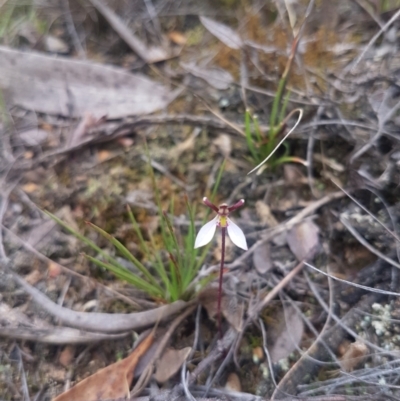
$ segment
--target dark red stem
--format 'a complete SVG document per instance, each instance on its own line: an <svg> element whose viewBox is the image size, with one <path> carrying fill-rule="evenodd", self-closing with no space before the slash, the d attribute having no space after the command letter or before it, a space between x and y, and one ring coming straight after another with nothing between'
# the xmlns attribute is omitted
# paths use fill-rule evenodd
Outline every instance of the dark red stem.
<svg viewBox="0 0 400 401"><path fill-rule="evenodd" d="M219 280L218 301L217 311L218 317L218 326L220 339L222 339L222 334L221 313L221 309L222 291L223 271L224 267L225 251L225 249L226 227L221 227L222 240L221 247L221 256L220 273Z"/></svg>

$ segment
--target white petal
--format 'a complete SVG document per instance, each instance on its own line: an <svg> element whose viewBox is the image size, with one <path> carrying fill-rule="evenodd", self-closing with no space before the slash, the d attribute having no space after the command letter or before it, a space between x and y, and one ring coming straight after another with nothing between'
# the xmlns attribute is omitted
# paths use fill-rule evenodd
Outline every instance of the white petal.
<svg viewBox="0 0 400 401"><path fill-rule="evenodd" d="M215 233L219 216L217 215L214 219L207 223L202 227L197 235L195 242L195 246L194 247L195 249L203 246L209 243L212 239Z"/></svg>
<svg viewBox="0 0 400 401"><path fill-rule="evenodd" d="M232 220L228 218L228 222L227 231L230 238L233 243L237 246L245 250L248 250L246 239L243 232Z"/></svg>

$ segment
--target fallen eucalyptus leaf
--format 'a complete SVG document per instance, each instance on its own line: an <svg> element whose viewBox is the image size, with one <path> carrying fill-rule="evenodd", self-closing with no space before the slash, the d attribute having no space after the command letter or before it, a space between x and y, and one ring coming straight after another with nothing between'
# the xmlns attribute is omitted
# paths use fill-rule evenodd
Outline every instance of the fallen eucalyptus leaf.
<svg viewBox="0 0 400 401"><path fill-rule="evenodd" d="M67 44L64 41L57 37L50 35L45 35L44 39L43 39L45 50L51 53L66 54L69 52L69 48Z"/></svg>
<svg viewBox="0 0 400 401"><path fill-rule="evenodd" d="M222 90L228 89L234 80L231 74L227 71L221 68L216 67L212 68L208 68L196 66L192 61L191 63L180 63L181 66L188 72L197 77L202 79L215 88L215 89Z"/></svg>
<svg viewBox="0 0 400 401"><path fill-rule="evenodd" d="M287 234L287 240L289 247L293 253L296 257L298 261L302 261L306 259L312 259L317 251L320 245L319 238L319 228L310 220L306 220L295 226L291 228Z"/></svg>
<svg viewBox="0 0 400 401"><path fill-rule="evenodd" d="M176 95L172 93L165 87L141 75L134 75L121 68L103 65L88 61L79 61L61 57L54 57L36 52L24 52L0 46L0 88L4 93L5 102L30 110L43 113L79 118L86 112L96 115L107 115L107 118L120 118L131 115L147 114L166 107Z"/></svg>
<svg viewBox="0 0 400 401"><path fill-rule="evenodd" d="M262 275L263 274L267 273L273 266L271 258L271 253L270 244L268 243L264 243L257 247L253 253L253 263L258 273Z"/></svg>
<svg viewBox="0 0 400 401"><path fill-rule="evenodd" d="M229 391L241 392L242 390L240 379L239 376L235 373L233 372L229 374L225 385L225 389Z"/></svg>
<svg viewBox="0 0 400 401"><path fill-rule="evenodd" d="M274 317L277 322L277 324L268 327L268 340L270 357L273 363L276 363L280 360L287 357L295 350L296 350L302 338L304 327L303 321L294 308L290 306L287 306L284 311L280 310L277 310Z"/></svg>
<svg viewBox="0 0 400 401"><path fill-rule="evenodd" d="M229 158L231 154L232 150L232 143L231 138L229 135L225 134L220 134L214 141L213 139L213 144L216 145L221 153L225 158Z"/></svg>
<svg viewBox="0 0 400 401"><path fill-rule="evenodd" d="M233 49L239 49L243 46L243 42L239 35L231 28L226 25L206 17L200 15L200 21L208 31L216 37L227 46Z"/></svg>
<svg viewBox="0 0 400 401"><path fill-rule="evenodd" d="M42 144L47 140L48 136L48 132L42 129L37 128L19 132L18 137L24 145L31 146L37 146Z"/></svg>
<svg viewBox="0 0 400 401"><path fill-rule="evenodd" d="M154 334L152 331L134 350L131 355L124 359L104 368L80 382L69 390L54 398L53 401L95 401L116 399L122 397L130 398L130 387L136 366L141 357L145 354L152 343L154 339Z"/></svg>
<svg viewBox="0 0 400 401"><path fill-rule="evenodd" d="M158 383L164 383L177 373L183 364L190 353L192 349L191 347L185 347L185 348L178 350L170 348L166 350L158 361L156 367L155 375L154 376Z"/></svg>
<svg viewBox="0 0 400 401"><path fill-rule="evenodd" d="M243 303L239 303L237 296L230 296L223 293L221 301L221 313L232 327L239 332L242 330L244 307ZM198 299L201 304L206 310L210 318L213 319L217 317L218 307L218 288L210 286L202 291L199 295Z"/></svg>
<svg viewBox="0 0 400 401"><path fill-rule="evenodd" d="M368 348L365 343L358 339L354 342L349 344L348 348L340 359L340 364L342 369L346 372L350 372L354 370L365 358L368 352Z"/></svg>

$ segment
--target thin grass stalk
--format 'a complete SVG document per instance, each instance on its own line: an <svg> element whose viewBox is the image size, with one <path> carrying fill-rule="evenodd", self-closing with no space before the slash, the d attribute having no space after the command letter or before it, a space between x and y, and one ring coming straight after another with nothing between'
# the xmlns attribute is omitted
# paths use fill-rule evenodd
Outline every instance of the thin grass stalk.
<svg viewBox="0 0 400 401"><path fill-rule="evenodd" d="M193 272L197 270L196 267L197 263L196 258L196 253L194 247L195 231L194 216L194 212L190 205L187 195L185 193L185 201L189 216L189 220L190 222L187 235L185 238L185 254L188 260L185 260L185 267L183 270L183 286L186 287L190 283Z"/></svg>
<svg viewBox="0 0 400 401"><path fill-rule="evenodd" d="M250 116L250 112L246 109L245 116L245 132L246 142L252 156L257 163L259 159L258 154L254 146L254 141L253 136L251 132Z"/></svg>
<svg viewBox="0 0 400 401"><path fill-rule="evenodd" d="M288 76L290 72L299 41L299 34L294 40L292 46L290 55L285 67L285 69L279 82L277 92L275 96L272 108L270 120L270 130L268 135L270 139L269 153L273 151L274 145L274 139L278 130L275 126L277 117L280 113L279 112L279 108L281 101L286 85Z"/></svg>
<svg viewBox="0 0 400 401"><path fill-rule="evenodd" d="M284 97L284 98L281 110L279 117L279 122L281 122L284 120L287 108L288 103L290 98L291 91L287 91Z"/></svg>
<svg viewBox="0 0 400 401"><path fill-rule="evenodd" d="M260 144L263 140L262 134L259 125L258 118L257 116L253 116L252 119L253 119L254 129L257 136L257 139Z"/></svg>
<svg viewBox="0 0 400 401"><path fill-rule="evenodd" d="M177 259L176 260L179 268L182 269L183 267L183 263L182 258L180 253L180 249L176 234L172 226L172 224L167 214L164 211L163 216L164 218L168 229L172 239L173 247L176 251L176 255Z"/></svg>
<svg viewBox="0 0 400 401"><path fill-rule="evenodd" d="M159 252L156 251L156 245L154 242L153 236L149 234L150 241L154 252L152 256L153 261L154 263L153 265L159 275L162 279L164 283L165 287L166 297L170 293L171 285L172 284L167 272L165 268L165 265L162 260Z"/></svg>
<svg viewBox="0 0 400 401"><path fill-rule="evenodd" d="M60 225L67 231L71 234L73 235L85 244L87 245L99 254L104 257L107 261L115 266L120 267L122 267L116 260L105 252L92 241L87 238L69 226L56 216L51 213L47 211L44 211L44 213L54 220Z"/></svg>
<svg viewBox="0 0 400 401"><path fill-rule="evenodd" d="M134 256L131 253L122 243L102 229L92 223L88 222L86 223L94 229L105 238L109 240L126 259L133 263L148 280L151 283L161 289L161 288L153 276L143 264Z"/></svg>
<svg viewBox="0 0 400 401"><path fill-rule="evenodd" d="M109 263L102 262L102 261L89 255L83 254L88 259L93 263L100 267L108 270L112 272L116 277L125 281L146 292L150 295L159 297L163 295L158 288L152 285L143 279L142 279L123 267L119 268Z"/></svg>
<svg viewBox="0 0 400 401"><path fill-rule="evenodd" d="M150 255L150 252L145 240L144 239L140 228L139 225L136 220L129 205L126 205L127 212L134 230L137 235L139 239L140 247L140 251L141 249L142 253L148 256Z"/></svg>
<svg viewBox="0 0 400 401"><path fill-rule="evenodd" d="M172 253L169 253L169 257L171 261L174 268L175 268L175 272L177 279L177 285L178 293L176 294L178 298L182 293L182 284L181 267L177 262L176 258L175 257Z"/></svg>
<svg viewBox="0 0 400 401"><path fill-rule="evenodd" d="M226 164L227 159L224 159L218 172L218 174L215 182L214 185L212 193L210 197L210 201L213 202L214 202L216 194L220 184L222 177L223 172ZM207 216L208 218L208 215Z"/></svg>
<svg viewBox="0 0 400 401"><path fill-rule="evenodd" d="M160 224L161 231L163 239L165 245L169 244L168 237L166 234L165 224L164 226L163 222L163 218L162 220L163 213L160 194L158 189L153 168L151 164L151 159L146 140L145 142L144 140L145 146L146 155L148 159L148 167L155 195L158 212L159 216L161 217Z"/></svg>
<svg viewBox="0 0 400 401"><path fill-rule="evenodd" d="M127 205L128 214L135 231L138 236L141 245L142 251L152 263L153 267L154 268L166 287L169 288L169 281L166 270L164 265L159 257L159 252L151 252L147 245L146 241L144 239L140 228L132 212L131 208ZM149 235L150 240L152 243L153 250L156 250L154 242L152 242L152 237L153 236ZM153 258L155 254L155 259Z"/></svg>

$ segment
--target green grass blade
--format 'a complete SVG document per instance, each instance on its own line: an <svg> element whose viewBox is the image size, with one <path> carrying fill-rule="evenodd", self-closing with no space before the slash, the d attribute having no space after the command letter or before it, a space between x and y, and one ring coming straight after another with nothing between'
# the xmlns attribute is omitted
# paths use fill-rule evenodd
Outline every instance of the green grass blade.
<svg viewBox="0 0 400 401"><path fill-rule="evenodd" d="M185 195L185 201L189 216L189 223L188 232L184 239L185 255L186 257L185 262L185 266L183 274L184 278L183 278L185 285L187 282L187 277L191 277L193 273L192 273L195 268L196 264L196 251L194 247L195 237L195 232L194 211L189 202L187 195Z"/></svg>
<svg viewBox="0 0 400 401"><path fill-rule="evenodd" d="M249 150L254 160L254 161L258 162L259 157L257 152L254 146L254 141L251 128L250 115L250 114L249 110L245 110L245 130L246 142Z"/></svg>
<svg viewBox="0 0 400 401"><path fill-rule="evenodd" d="M127 210L130 220L135 232L139 239L140 247L141 252L144 254L148 257L152 255L151 254L146 242L143 237L140 227L135 218L129 205L127 205Z"/></svg>
<svg viewBox="0 0 400 401"><path fill-rule="evenodd" d="M108 255L99 247L92 241L87 238L78 232L68 225L63 221L53 214L45 210L43 212L55 221L67 231L73 235L81 241L90 247L95 251L103 256L108 259L113 259Z"/></svg>
<svg viewBox="0 0 400 401"><path fill-rule="evenodd" d="M284 120L287 108L288 103L290 98L291 91L287 91L284 98L281 110L279 117L279 123L280 123Z"/></svg>
<svg viewBox="0 0 400 401"><path fill-rule="evenodd" d="M275 130L276 132L275 126L277 122L277 118L279 115L279 109L283 94L283 91L286 83L286 79L285 78L281 78L279 82L277 91L274 100L271 112L270 121L270 130L268 135L272 143L275 136Z"/></svg>
<svg viewBox="0 0 400 401"><path fill-rule="evenodd" d="M98 266L105 269L110 271L118 278L125 281L139 289L146 292L150 295L159 297L163 295L158 287L154 286L143 279L137 276L124 267L120 266L119 267L108 263L103 262L98 259L91 256L85 254L85 257Z"/></svg>
<svg viewBox="0 0 400 401"><path fill-rule="evenodd" d="M153 265L156 270L158 274L161 278L165 286L165 290L168 294L171 286L171 282L169 277L165 268L165 265L162 260L159 251L157 251L156 245L152 236L153 235L149 235L150 240L153 251L152 259L153 261Z"/></svg>
<svg viewBox="0 0 400 401"><path fill-rule="evenodd" d="M112 243L116 248L122 255L124 257L135 265L147 279L151 283L155 286L157 286L161 289L159 285L153 276L143 264L134 256L131 253L122 243L108 233L92 223L88 222L87 224L95 230L101 235Z"/></svg>
<svg viewBox="0 0 400 401"><path fill-rule="evenodd" d="M261 132L259 124L258 117L254 115L253 118L254 129L257 136L257 139L259 143L263 142L263 136Z"/></svg>
<svg viewBox="0 0 400 401"><path fill-rule="evenodd" d="M216 194L220 185L221 179L222 179L222 175L224 171L227 159L224 159L219 169L217 177L215 182L214 185L210 199L211 202L214 202ZM208 208L209 212L210 211L212 210Z"/></svg>

